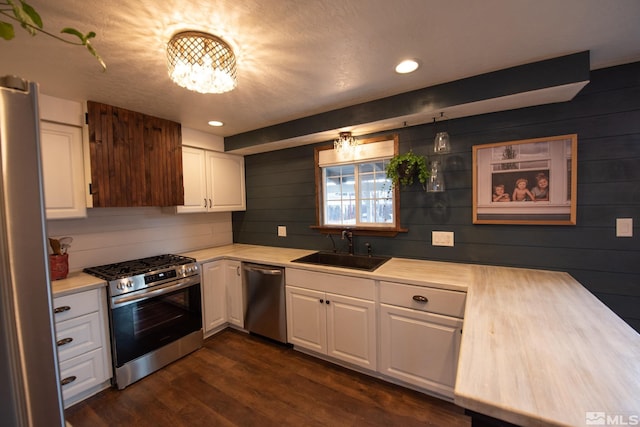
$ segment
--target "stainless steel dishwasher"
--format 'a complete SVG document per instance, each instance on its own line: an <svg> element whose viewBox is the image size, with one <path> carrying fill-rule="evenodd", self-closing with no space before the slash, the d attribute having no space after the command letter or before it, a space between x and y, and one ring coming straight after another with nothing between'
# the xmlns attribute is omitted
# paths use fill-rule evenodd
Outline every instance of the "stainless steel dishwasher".
<svg viewBox="0 0 640 427"><path fill-rule="evenodd" d="M285 296L284 268L250 263L242 263L243 275L244 319L244 326L248 331L283 343L287 343Z"/></svg>

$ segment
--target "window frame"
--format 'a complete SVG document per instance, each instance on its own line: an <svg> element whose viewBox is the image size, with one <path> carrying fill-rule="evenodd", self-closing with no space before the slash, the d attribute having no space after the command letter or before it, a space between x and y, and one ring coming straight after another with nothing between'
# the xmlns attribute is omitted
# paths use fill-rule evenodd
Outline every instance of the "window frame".
<svg viewBox="0 0 640 427"><path fill-rule="evenodd" d="M393 192L395 226L376 226L334 225L322 225L322 216L325 208L324 204L323 177L322 169L319 162L320 152L334 149L333 145L327 145L325 146L319 146L314 149L315 177L315 198L316 224L310 227L324 234L339 234L344 230L348 229L355 235L386 236L394 236L401 232L406 232L407 230L402 228L400 222L400 192L398 186L394 186L391 191ZM359 145L377 142L393 140L394 152L394 156L398 156L399 142L398 134L393 134L358 140ZM344 162L346 164L356 165L364 162L363 161ZM360 199L358 196L357 200L359 203Z"/></svg>

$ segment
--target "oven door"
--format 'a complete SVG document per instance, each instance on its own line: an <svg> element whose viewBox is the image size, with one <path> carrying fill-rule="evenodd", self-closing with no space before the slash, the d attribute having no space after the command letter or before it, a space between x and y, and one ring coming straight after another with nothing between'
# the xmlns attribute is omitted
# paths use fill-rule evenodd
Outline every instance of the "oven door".
<svg viewBox="0 0 640 427"><path fill-rule="evenodd" d="M112 297L111 301L112 341L115 368L120 367L128 362L164 346L191 333L202 329L202 318L200 276L193 276L131 294Z"/></svg>

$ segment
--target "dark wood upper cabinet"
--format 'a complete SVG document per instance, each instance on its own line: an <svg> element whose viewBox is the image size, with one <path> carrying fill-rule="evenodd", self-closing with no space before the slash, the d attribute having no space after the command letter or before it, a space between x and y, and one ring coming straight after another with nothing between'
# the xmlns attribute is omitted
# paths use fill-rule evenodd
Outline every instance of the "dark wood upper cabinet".
<svg viewBox="0 0 640 427"><path fill-rule="evenodd" d="M181 125L175 122L104 104L87 101L93 206L100 207L176 206L184 204L182 160Z"/></svg>

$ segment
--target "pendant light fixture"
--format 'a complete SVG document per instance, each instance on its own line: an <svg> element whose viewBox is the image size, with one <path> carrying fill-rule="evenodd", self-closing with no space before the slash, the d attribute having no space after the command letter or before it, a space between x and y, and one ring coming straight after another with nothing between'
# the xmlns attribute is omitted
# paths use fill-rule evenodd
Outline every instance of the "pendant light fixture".
<svg viewBox="0 0 640 427"><path fill-rule="evenodd" d="M433 160L431 163L431 172L426 184L426 192L441 192L445 191L445 185L442 167L439 160Z"/></svg>
<svg viewBox="0 0 640 427"><path fill-rule="evenodd" d="M445 184L443 170L443 165L440 160L440 155L449 153L451 150L449 134L445 131L436 132L434 143L434 152L437 156L435 160L431 161L431 168L430 175L426 184L426 192L441 192L445 191ZM439 116L443 120L447 119L442 111ZM433 118L434 126L434 132L436 129L436 117Z"/></svg>
<svg viewBox="0 0 640 427"><path fill-rule="evenodd" d="M340 155L352 154L355 150L358 143L356 139L352 136L351 132L340 132L338 138L334 140L334 150Z"/></svg>
<svg viewBox="0 0 640 427"><path fill-rule="evenodd" d="M451 151L449 134L445 131L437 132L434 141L434 153L439 154L445 154ZM440 112L440 119L447 119L443 112ZM434 131L435 129L436 117L433 118L434 126Z"/></svg>
<svg viewBox="0 0 640 427"><path fill-rule="evenodd" d="M220 38L206 33L194 31L186 31L175 34L167 44L167 61L169 76L179 86L201 93L222 93L230 91L236 87L237 83L236 57L230 46Z"/></svg>

